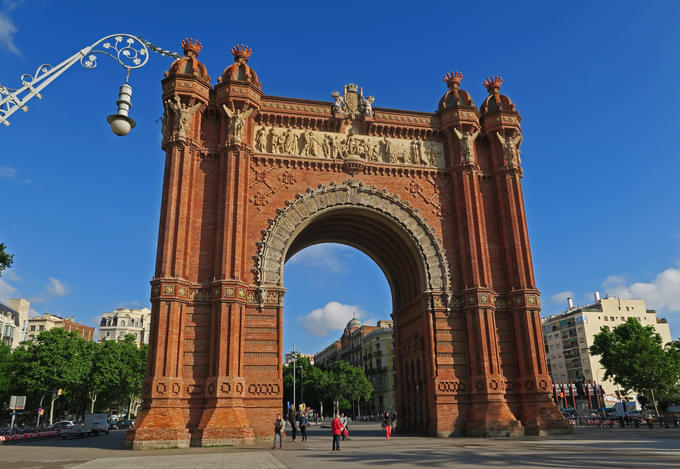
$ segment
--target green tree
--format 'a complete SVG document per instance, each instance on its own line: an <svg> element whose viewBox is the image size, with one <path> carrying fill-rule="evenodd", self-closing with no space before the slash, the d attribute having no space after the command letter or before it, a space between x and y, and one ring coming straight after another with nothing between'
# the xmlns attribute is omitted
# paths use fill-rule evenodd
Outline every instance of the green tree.
<svg viewBox="0 0 680 469"><path fill-rule="evenodd" d="M5 251L6 247L5 243L0 243L0 277L4 270L8 268L12 265L14 255L10 254Z"/></svg>
<svg viewBox="0 0 680 469"><path fill-rule="evenodd" d="M13 377L12 388L15 394L26 394L31 408L36 408L42 396L50 391L62 389L65 397L70 395L75 403L86 387L87 380L92 366L91 361L90 349L85 341L74 332L67 332L61 328L56 328L41 332L37 337L35 342L23 342L13 353L11 372Z"/></svg>
<svg viewBox="0 0 680 469"><path fill-rule="evenodd" d="M12 364L12 359L11 348L7 345L3 343L0 343L0 408L5 408L8 403L11 392L10 392L12 380L11 368Z"/></svg>
<svg viewBox="0 0 680 469"><path fill-rule="evenodd" d="M332 402L333 406L344 411L353 411L354 408L353 403L370 397L373 391L373 387L362 369L343 361L336 361L329 371L329 376L326 382L325 391L327 396Z"/></svg>
<svg viewBox="0 0 680 469"><path fill-rule="evenodd" d="M633 390L651 398L653 402L656 399L662 399L677 392L677 387L680 376L680 353L677 348L669 344L664 347L660 336L651 325L643 327L635 318L629 318L626 322L617 326L611 331L608 326L601 327L601 332L595 336L593 344L590 348L590 354L601 356L600 361L605 369L605 379L611 378L626 392Z"/></svg>
<svg viewBox="0 0 680 469"><path fill-rule="evenodd" d="M121 353L122 349L116 341L107 341L102 344L91 342L89 346L92 360L92 365L87 380L86 386L87 396L89 400L89 411L94 412L96 402L100 396L110 394L112 390L120 386L120 369L123 358Z"/></svg>
<svg viewBox="0 0 680 469"><path fill-rule="evenodd" d="M119 342L121 357L121 365L119 369L119 383L117 387L117 391L121 399L127 402L129 410L134 413L137 406L140 402L143 382L145 376L148 351L148 347L145 343L140 347L137 346L135 336L128 334L123 341Z"/></svg>

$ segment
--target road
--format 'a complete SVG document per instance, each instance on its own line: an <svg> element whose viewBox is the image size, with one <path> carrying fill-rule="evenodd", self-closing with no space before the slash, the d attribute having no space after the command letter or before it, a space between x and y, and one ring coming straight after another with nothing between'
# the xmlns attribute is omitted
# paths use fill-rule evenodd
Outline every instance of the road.
<svg viewBox="0 0 680 469"><path fill-rule="evenodd" d="M182 468L297 469L363 468L385 466L396 469L409 468L475 468L500 466L511 468L571 468L592 467L680 468L680 429L614 428L609 429L577 428L573 435L545 438L529 437L513 439L450 438L446 439L397 435L387 442L378 424L354 425L351 440L342 442L340 452L330 452L331 439L327 428L310 430L308 443L292 442L289 435L282 450L271 450L269 445L252 448L199 448L143 451L123 450L124 431L112 431L109 435L71 440L56 439L0 446L0 466L4 469L38 469L77 468L81 469Z"/></svg>

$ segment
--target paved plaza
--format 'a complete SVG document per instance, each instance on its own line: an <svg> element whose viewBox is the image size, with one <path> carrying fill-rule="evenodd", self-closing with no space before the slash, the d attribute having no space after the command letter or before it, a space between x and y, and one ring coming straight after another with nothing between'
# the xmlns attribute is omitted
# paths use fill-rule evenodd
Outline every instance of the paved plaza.
<svg viewBox="0 0 680 469"><path fill-rule="evenodd" d="M573 435L547 438L496 439L456 438L444 439L395 435L388 443L377 424L357 425L352 428L352 440L341 442L341 451L332 453L330 433L326 428L310 430L308 443L292 442L289 434L282 450L272 450L269 445L246 449L228 448L202 448L136 451L122 449L124 431L114 431L107 436L93 437L82 440L49 440L0 446L0 467L7 469L77 468L82 469L184 468L277 469L293 468L310 469L388 467L396 469L407 468L470 468L493 467L516 468L579 468L583 467L632 468L659 468L680 467L680 429L616 428L607 429L577 428Z"/></svg>

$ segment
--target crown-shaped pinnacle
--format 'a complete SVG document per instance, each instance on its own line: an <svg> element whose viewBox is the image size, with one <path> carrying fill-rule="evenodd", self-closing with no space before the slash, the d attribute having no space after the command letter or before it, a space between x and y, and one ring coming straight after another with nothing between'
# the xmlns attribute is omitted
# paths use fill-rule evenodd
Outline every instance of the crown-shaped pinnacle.
<svg viewBox="0 0 680 469"><path fill-rule="evenodd" d="M247 61L252 53L252 49L243 44L237 45L233 46L231 50L235 61L237 61L239 57L243 57Z"/></svg>
<svg viewBox="0 0 680 469"><path fill-rule="evenodd" d="M189 55L189 52L193 52L195 56L202 50L202 45L199 41L192 38L185 38L181 43L185 55Z"/></svg>
<svg viewBox="0 0 680 469"><path fill-rule="evenodd" d="M463 76L461 72L455 71L457 72L450 72L444 75L443 81L445 81L449 87L451 87L455 85L456 87L460 85L461 80Z"/></svg>
<svg viewBox="0 0 680 469"><path fill-rule="evenodd" d="M492 94L499 91L503 80L500 76L492 76L488 78L483 83L490 95L491 94Z"/></svg>

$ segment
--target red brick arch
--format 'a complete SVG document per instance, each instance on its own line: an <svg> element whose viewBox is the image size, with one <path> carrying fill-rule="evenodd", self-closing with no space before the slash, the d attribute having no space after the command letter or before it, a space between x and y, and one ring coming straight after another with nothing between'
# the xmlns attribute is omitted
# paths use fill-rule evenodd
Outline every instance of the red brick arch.
<svg viewBox="0 0 680 469"><path fill-rule="evenodd" d="M234 48L235 61L214 87L192 48L163 81L165 170L156 269L151 285L152 327L142 410L125 441L133 448L246 444L270 438L274 418L282 406L283 263L297 251L318 242L340 242L362 249L382 268L392 288L399 423L401 430L444 436L460 434L490 436L566 431L569 426L552 401L540 321L540 300L535 285L521 187L522 171L517 148L521 142L520 117L510 99L499 94L501 79L488 80L489 95L479 110L460 86L461 74L446 75L449 88L435 113L373 108L374 97L364 97L360 87L349 84L329 102L265 96L255 71L246 65L251 49Z"/></svg>

